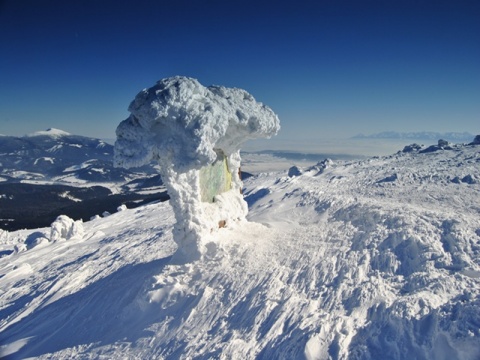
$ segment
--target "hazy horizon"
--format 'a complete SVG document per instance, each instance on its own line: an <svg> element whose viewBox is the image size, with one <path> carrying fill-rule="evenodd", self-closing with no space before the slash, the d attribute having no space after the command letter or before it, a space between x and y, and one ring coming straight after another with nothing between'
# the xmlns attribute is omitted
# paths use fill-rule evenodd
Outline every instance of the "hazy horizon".
<svg viewBox="0 0 480 360"><path fill-rule="evenodd" d="M307 138L299 140L284 140L276 136L270 139L263 139L249 140L242 146L241 151L245 153L253 153L270 152L283 153L302 154L315 156L336 157L346 159L354 157L365 157L389 155L401 150L407 145L415 143L426 146L436 144L441 137L453 143L470 143L474 138L476 134L460 132L453 132L459 139L454 139L450 138L445 134L434 132L429 132L430 137L420 137L424 132L417 132L415 133L399 133L396 135L407 137L401 138L377 138L378 133L372 134L365 134L364 138L347 137L343 138ZM114 146L116 138L105 138L94 136L88 136L84 134L72 133L72 135L86 136L100 139ZM38 130L28 134L18 135L0 134L0 136L29 136L38 132L43 134L45 130ZM63 131L65 129L56 129Z"/></svg>

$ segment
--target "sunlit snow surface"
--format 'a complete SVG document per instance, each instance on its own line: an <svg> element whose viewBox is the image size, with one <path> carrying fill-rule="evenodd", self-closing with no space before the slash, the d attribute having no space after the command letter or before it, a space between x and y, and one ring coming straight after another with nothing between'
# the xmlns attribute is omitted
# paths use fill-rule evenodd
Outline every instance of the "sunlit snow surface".
<svg viewBox="0 0 480 360"><path fill-rule="evenodd" d="M244 196L250 207L249 222L239 222L211 234L210 252L205 259L188 265L168 265L175 246L172 239L173 213L168 203L158 203L131 210L126 210L83 224L83 237L59 242L41 242L36 246L21 246L50 235L50 228L0 234L0 354L11 359L30 357L45 358L218 359L480 359L480 147L465 146L423 154L406 153L354 162L325 162L313 167L258 175L245 180Z"/></svg>

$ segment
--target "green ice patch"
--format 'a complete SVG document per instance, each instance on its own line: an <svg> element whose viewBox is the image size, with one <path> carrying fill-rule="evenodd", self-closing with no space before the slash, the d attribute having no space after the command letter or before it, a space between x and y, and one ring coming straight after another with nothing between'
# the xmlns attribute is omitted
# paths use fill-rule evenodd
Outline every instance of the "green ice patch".
<svg viewBox="0 0 480 360"><path fill-rule="evenodd" d="M200 179L201 201L206 202L213 203L215 196L227 191L231 189L232 183L232 177L228 168L227 159L223 152L218 152L216 161L212 164L204 167L200 169Z"/></svg>

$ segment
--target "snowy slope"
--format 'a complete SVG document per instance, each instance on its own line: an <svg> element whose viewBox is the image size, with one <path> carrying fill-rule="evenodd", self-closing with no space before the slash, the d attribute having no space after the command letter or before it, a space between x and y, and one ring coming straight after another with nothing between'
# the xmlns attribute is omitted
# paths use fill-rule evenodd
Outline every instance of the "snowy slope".
<svg viewBox="0 0 480 360"><path fill-rule="evenodd" d="M50 228L0 234L0 354L9 359L34 358L230 359L479 359L480 352L480 146L457 146L452 149L425 153L411 152L360 161L324 162L309 168L293 168L286 172L260 174L245 180L244 194L250 209L249 222L235 223L210 235L209 253L205 259L186 265L168 264L175 247L172 239L173 213L168 203L157 203L83 223L83 231L74 231L69 240L53 242Z"/></svg>

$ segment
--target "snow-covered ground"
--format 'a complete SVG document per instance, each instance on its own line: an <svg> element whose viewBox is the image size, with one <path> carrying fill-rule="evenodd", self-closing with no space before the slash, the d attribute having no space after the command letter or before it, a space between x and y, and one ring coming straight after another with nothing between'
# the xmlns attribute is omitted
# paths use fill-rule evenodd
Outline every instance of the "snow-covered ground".
<svg viewBox="0 0 480 360"><path fill-rule="evenodd" d="M273 173L261 173L244 181L244 196L249 205L249 222L238 222L210 234L209 253L201 260L181 266L169 263L176 246L172 239L173 213L168 201L125 210L81 224L63 219L50 228L0 234L0 355L6 358L181 359L480 359L480 146L459 146L452 149L419 154L415 151L359 161L324 162L314 166Z"/></svg>

